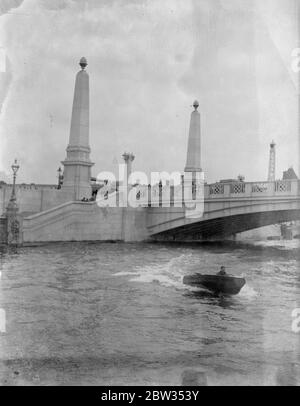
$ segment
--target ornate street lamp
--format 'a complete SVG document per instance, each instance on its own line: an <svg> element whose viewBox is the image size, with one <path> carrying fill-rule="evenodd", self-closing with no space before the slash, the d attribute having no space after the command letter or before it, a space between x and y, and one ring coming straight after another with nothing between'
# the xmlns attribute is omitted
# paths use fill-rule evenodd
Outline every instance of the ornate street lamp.
<svg viewBox="0 0 300 406"><path fill-rule="evenodd" d="M15 160L11 167L13 172L13 183L11 196L6 210L7 226L7 242L10 246L10 244L18 244L20 241L20 224L17 215L18 210L16 198L16 176L19 169L19 166L16 159Z"/></svg>
<svg viewBox="0 0 300 406"><path fill-rule="evenodd" d="M19 169L19 166L17 162L17 159L15 159L15 160L11 167L13 172L13 183L12 192L10 200L11 201L15 202L16 200L16 193L15 189L16 179L17 173Z"/></svg>

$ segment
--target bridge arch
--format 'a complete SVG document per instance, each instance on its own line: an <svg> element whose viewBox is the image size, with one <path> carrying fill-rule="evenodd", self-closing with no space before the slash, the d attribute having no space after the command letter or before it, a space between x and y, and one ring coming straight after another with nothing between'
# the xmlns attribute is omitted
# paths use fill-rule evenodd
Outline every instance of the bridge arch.
<svg viewBox="0 0 300 406"><path fill-rule="evenodd" d="M198 219L190 219L186 217L184 208L155 208L153 207L148 209L148 231L151 238L155 239L170 240L203 239L226 237L245 231L273 224L290 221L300 220L300 198L298 181L293 181L278 190L277 182L267 183L267 187L261 189L257 193L257 188L250 184L244 184L242 188L236 189L239 193L226 193L226 189L229 191L234 189L229 185L222 187L222 193L216 194L209 194L210 190L219 190L208 185L206 189L204 205L204 213L202 217Z"/></svg>

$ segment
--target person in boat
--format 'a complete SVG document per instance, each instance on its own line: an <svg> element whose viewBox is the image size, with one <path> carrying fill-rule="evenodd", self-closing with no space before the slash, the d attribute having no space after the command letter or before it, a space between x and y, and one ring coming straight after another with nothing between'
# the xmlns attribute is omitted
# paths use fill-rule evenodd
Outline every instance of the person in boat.
<svg viewBox="0 0 300 406"><path fill-rule="evenodd" d="M225 266L221 266L220 270L217 274L217 275L222 276L227 275L227 274L225 270Z"/></svg>

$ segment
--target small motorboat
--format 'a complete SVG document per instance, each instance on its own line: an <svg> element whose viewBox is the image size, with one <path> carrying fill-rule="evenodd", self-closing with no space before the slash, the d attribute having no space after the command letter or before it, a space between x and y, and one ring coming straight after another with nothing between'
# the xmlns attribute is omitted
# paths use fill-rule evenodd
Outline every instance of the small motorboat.
<svg viewBox="0 0 300 406"><path fill-rule="evenodd" d="M198 274L184 276L183 281L184 284L188 285L207 289L217 294L221 294L232 295L238 294L246 282L244 278L235 277L230 275L204 275L197 273Z"/></svg>

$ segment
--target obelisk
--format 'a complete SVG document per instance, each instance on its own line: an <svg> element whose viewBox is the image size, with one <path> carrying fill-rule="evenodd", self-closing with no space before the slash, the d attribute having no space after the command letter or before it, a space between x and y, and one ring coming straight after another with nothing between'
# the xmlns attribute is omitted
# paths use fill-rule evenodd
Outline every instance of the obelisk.
<svg viewBox="0 0 300 406"><path fill-rule="evenodd" d="M200 113L198 112L199 102L196 100L193 104L194 110L191 114L188 144L186 165L184 171L185 172L201 172L201 138L200 117Z"/></svg>
<svg viewBox="0 0 300 406"><path fill-rule="evenodd" d="M270 145L269 166L268 173L268 182L273 182L275 181L276 165L276 151L275 149L276 145L274 141L272 141L272 143Z"/></svg>
<svg viewBox="0 0 300 406"><path fill-rule="evenodd" d="M62 162L64 169L62 191L69 192L74 200L81 200L83 197L90 198L92 193L91 182L91 167L93 164L90 160L89 131L89 76L85 69L87 65L87 61L83 56L79 64L81 68L76 77L70 130L69 143L66 150L66 159Z"/></svg>

